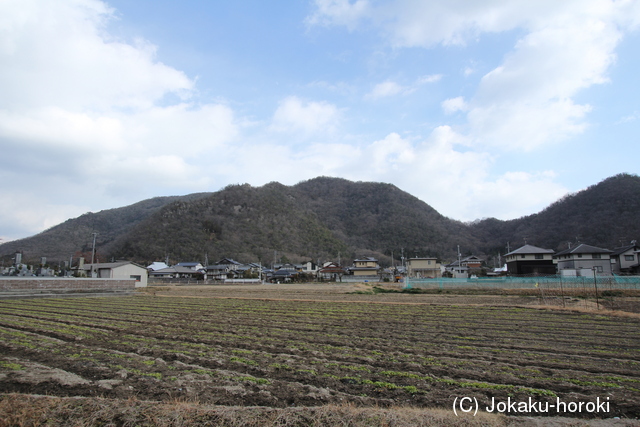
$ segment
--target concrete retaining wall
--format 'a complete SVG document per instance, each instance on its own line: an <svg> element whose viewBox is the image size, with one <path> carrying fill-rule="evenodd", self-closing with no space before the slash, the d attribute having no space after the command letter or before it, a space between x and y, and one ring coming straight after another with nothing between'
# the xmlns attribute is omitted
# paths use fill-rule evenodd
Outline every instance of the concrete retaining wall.
<svg viewBox="0 0 640 427"><path fill-rule="evenodd" d="M135 288L136 281L132 279L107 279L85 278L55 278L33 277L0 277L0 292L31 291L64 291L68 292L73 291L77 292L114 291L133 291Z"/></svg>

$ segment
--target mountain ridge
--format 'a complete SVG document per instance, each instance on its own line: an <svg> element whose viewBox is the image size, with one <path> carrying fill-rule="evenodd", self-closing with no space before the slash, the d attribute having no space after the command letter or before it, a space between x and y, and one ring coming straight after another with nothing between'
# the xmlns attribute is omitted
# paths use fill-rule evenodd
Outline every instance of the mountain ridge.
<svg viewBox="0 0 640 427"><path fill-rule="evenodd" d="M91 253L92 233L97 233L96 243L98 260L127 259L143 263L169 258L174 262L229 257L245 262L258 261L268 264L275 260L301 261L306 260L322 261L374 256L386 265L401 257L434 256L446 261L456 259L458 245L463 255L476 254L490 260L507 251L507 245L514 249L528 242L537 246L558 250L564 249L569 242L580 241L597 246L613 248L640 237L640 227L637 220L640 209L640 179L637 175L618 174L580 191L565 196L537 213L506 221L490 218L465 223L445 217L425 202L391 184L368 182L354 182L340 178L318 177L289 186L274 182L256 188L246 184L228 186L217 192L152 198L123 207L87 214L69 220L33 236L0 245L0 257L6 262L17 251L22 251L25 259L38 260L42 256L55 263Z"/></svg>

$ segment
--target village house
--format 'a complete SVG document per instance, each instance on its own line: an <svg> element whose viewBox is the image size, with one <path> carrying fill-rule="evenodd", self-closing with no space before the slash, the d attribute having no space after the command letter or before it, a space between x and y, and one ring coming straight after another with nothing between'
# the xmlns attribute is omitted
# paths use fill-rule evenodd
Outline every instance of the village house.
<svg viewBox="0 0 640 427"><path fill-rule="evenodd" d="M147 269L130 261L118 261L120 262L105 263L83 264L82 267L87 277L114 279L132 279L136 280L135 287L146 287L148 282L148 273Z"/></svg>
<svg viewBox="0 0 640 427"><path fill-rule="evenodd" d="M613 274L638 274L640 265L640 248L635 240L630 243L632 244L622 247L613 249L612 253L610 255L611 268Z"/></svg>
<svg viewBox="0 0 640 427"><path fill-rule="evenodd" d="M449 273L451 276L461 278L467 278L472 275L477 275L481 273L483 260L475 255L471 255L461 259L448 264L445 267L445 271Z"/></svg>
<svg viewBox="0 0 640 427"><path fill-rule="evenodd" d="M380 267L377 259L370 257L364 257L366 258L358 259L354 260L354 266L350 268L350 270L354 276L377 276Z"/></svg>
<svg viewBox="0 0 640 427"><path fill-rule="evenodd" d="M243 271L241 271L243 264L232 259L228 258L223 258L216 263L212 265L206 267L207 278L215 280L224 280L228 278L236 278L243 274Z"/></svg>
<svg viewBox="0 0 640 427"><path fill-rule="evenodd" d="M437 278L442 277L441 265L435 257L425 257L421 258L415 257L417 258L411 258L407 260L407 276L414 278Z"/></svg>
<svg viewBox="0 0 640 427"><path fill-rule="evenodd" d="M508 275L552 275L556 274L556 266L553 257L554 251L550 249L546 249L527 244L519 248L506 254L505 255Z"/></svg>
<svg viewBox="0 0 640 427"><path fill-rule="evenodd" d="M323 280L341 281L342 276L346 273L344 268L337 263L333 262L326 262L318 271L318 277Z"/></svg>
<svg viewBox="0 0 640 427"><path fill-rule="evenodd" d="M553 257L557 263L557 272L564 276L589 276L595 273L599 275L604 275L608 276L612 274L610 257L612 252L611 250L596 247L584 244L579 245L557 253Z"/></svg>
<svg viewBox="0 0 640 427"><path fill-rule="evenodd" d="M181 267L188 268L194 271L198 271L203 270L205 269L203 265L201 263L197 262L181 262L177 264L176 265L176 266Z"/></svg>

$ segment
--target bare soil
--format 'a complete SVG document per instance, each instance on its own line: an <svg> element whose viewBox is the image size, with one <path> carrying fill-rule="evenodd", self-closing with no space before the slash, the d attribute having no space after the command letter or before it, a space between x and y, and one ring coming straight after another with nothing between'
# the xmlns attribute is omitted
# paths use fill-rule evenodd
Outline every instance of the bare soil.
<svg viewBox="0 0 640 427"><path fill-rule="evenodd" d="M489 407L492 401L583 402L608 401L608 412L528 413L509 411L509 415L544 417L562 416L630 420L640 418L640 318L610 314L607 310L579 311L534 308L540 301L533 295L462 295L374 293L370 284L285 285L186 286L144 289L137 297L0 301L0 390L4 393L169 402L186 401L209 405L279 408L348 405L365 408L440 408L452 412L455 398L475 398L481 409ZM634 298L629 298L629 306L635 307Z"/></svg>

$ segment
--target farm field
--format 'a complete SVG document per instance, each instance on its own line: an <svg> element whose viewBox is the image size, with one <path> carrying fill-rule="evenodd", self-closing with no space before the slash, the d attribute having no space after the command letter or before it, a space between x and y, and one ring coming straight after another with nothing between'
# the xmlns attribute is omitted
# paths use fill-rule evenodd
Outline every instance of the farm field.
<svg viewBox="0 0 640 427"><path fill-rule="evenodd" d="M330 404L385 408L395 406L452 409L455 398L475 398L482 409L492 406L492 402L527 401L555 404L559 402L607 402L607 412L594 413L584 411L514 414L519 415L640 418L640 321L639 317L615 317L596 312L585 313L494 305L491 296L479 296L482 305L455 304L455 296L381 295L342 294L332 300L301 286L296 293L273 287L271 292L239 287L232 290L157 289L135 297L0 300L0 392L63 396L82 396L160 401L196 401L202 404L235 406L312 407Z"/></svg>

